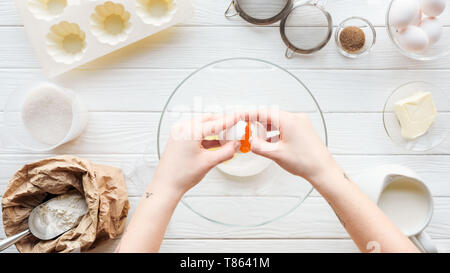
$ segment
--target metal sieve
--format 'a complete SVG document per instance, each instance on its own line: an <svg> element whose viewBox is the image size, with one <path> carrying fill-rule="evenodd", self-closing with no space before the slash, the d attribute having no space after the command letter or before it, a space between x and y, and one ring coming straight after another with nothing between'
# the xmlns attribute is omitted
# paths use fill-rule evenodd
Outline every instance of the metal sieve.
<svg viewBox="0 0 450 273"><path fill-rule="evenodd" d="M281 20L280 27L281 36L287 47L286 56L288 58L292 57L293 53L310 54L320 50L329 42L332 35L333 25L331 15L324 9L323 5L327 1L320 1L323 3L319 5L319 1L313 1L307 4L295 5L286 16Z"/></svg>
<svg viewBox="0 0 450 273"><path fill-rule="evenodd" d="M228 8L225 13L226 18L232 17L238 15L248 22L252 24L261 25L265 25L272 24L279 21L286 16L291 9L293 5L293 0L232 0Z"/></svg>
<svg viewBox="0 0 450 273"><path fill-rule="evenodd" d="M283 41L287 47L285 56L290 59L294 53L305 54L311 54L320 50L329 42L332 35L333 28L331 15L324 8L328 0L313 0L294 5L292 0L232 0L224 15L228 18L239 15L243 19L250 23L258 25L266 25L275 23L280 21L280 33Z"/></svg>

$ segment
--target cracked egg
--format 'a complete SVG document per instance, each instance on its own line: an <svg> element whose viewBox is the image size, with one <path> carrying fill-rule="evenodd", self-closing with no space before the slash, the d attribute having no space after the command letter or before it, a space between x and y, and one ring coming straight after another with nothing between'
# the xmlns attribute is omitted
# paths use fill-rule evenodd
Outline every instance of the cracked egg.
<svg viewBox="0 0 450 273"><path fill-rule="evenodd" d="M91 31L97 38L101 43L105 43L111 45L115 45L126 40L128 36L131 31L130 13L126 11L123 5L115 3L109 1L101 5L97 6L95 9L95 13L92 14L90 19Z"/></svg>
<svg viewBox="0 0 450 273"><path fill-rule="evenodd" d="M28 0L28 8L30 11L37 19L49 21L61 15L68 4L68 0Z"/></svg>
<svg viewBox="0 0 450 273"><path fill-rule="evenodd" d="M220 132L216 139L220 141L221 144L225 144L228 141L239 140L241 144L238 152L234 156L233 158L216 166L221 171L231 176L242 177L254 176L262 172L270 166L272 161L264 157L258 155L251 152L251 146L250 141L252 137L257 136L266 139L267 135L267 130L260 122L251 122L239 121L236 125L224 131Z"/></svg>
<svg viewBox="0 0 450 273"><path fill-rule="evenodd" d="M144 23L153 25L158 26L162 25L170 21L173 17L176 11L176 0L136 0L136 12L141 19L142 19Z"/></svg>
<svg viewBox="0 0 450 273"><path fill-rule="evenodd" d="M48 54L57 62L68 64L81 60L86 49L86 34L80 28L78 24L74 23L70 23L66 21L60 23L52 26L48 34L46 39L47 49Z"/></svg>

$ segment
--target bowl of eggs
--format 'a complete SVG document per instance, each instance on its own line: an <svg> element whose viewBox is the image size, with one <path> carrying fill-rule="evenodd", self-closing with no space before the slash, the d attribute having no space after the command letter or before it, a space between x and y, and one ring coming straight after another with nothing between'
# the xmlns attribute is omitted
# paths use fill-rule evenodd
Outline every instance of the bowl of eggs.
<svg viewBox="0 0 450 273"><path fill-rule="evenodd" d="M392 0L388 8L386 16L386 24L389 36L391 40L399 51L404 55L412 59L426 61L439 59L447 55L450 51L450 29L448 26L450 23L450 9L447 5L447 0Z"/></svg>

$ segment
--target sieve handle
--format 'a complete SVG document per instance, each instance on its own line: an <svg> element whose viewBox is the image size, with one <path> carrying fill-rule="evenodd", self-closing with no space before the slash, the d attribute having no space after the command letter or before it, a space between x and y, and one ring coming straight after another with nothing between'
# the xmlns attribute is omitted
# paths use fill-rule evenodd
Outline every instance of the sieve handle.
<svg viewBox="0 0 450 273"><path fill-rule="evenodd" d="M226 18L230 18L238 15L234 2L234 0L232 0L229 5L227 9L224 14Z"/></svg>
<svg viewBox="0 0 450 273"><path fill-rule="evenodd" d="M14 235L8 238L1 241L0 244L0 251L2 251L6 249L10 246L14 244L20 240L27 235L30 234L30 230L28 229L24 231Z"/></svg>
<svg viewBox="0 0 450 273"><path fill-rule="evenodd" d="M285 57L289 59L291 59L293 57L294 53L295 52L288 47L285 52Z"/></svg>
<svg viewBox="0 0 450 273"><path fill-rule="evenodd" d="M311 3L312 4L317 6L321 8L324 8L327 4L328 0L312 0Z"/></svg>

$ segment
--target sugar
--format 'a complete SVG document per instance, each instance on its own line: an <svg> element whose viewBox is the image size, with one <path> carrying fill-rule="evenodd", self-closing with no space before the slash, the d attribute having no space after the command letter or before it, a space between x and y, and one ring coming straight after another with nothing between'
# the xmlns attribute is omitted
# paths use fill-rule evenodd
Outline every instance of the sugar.
<svg viewBox="0 0 450 273"><path fill-rule="evenodd" d="M45 84L36 87L28 92L22 107L22 119L25 127L30 134L38 141L49 145L56 145L62 142L65 137L68 133L71 127L73 115L72 108L72 99L56 86Z"/></svg>

